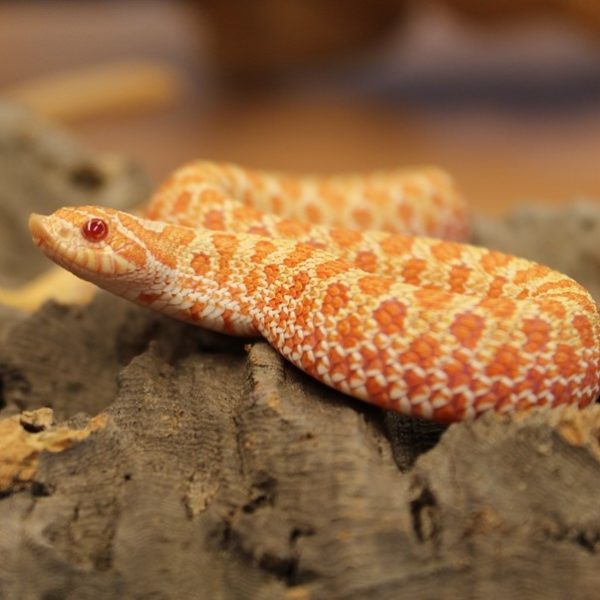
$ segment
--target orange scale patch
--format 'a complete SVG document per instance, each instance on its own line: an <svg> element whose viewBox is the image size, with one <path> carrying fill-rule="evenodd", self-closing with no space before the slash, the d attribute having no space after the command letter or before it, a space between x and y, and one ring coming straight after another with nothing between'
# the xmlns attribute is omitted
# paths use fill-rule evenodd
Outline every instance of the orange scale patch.
<svg viewBox="0 0 600 600"><path fill-rule="evenodd" d="M498 270L508 265L513 259L513 257L497 251L490 250L482 255L480 259L480 264L486 272L492 274Z"/></svg>
<svg viewBox="0 0 600 600"><path fill-rule="evenodd" d="M234 312L229 309L225 309L221 315L221 317L223 324L223 330L230 333L235 330L235 325L233 321L234 316Z"/></svg>
<svg viewBox="0 0 600 600"><path fill-rule="evenodd" d="M326 315L333 315L338 313L341 309L347 305L349 300L348 287L345 285L337 283L333 283L328 286L323 299L321 307L321 312Z"/></svg>
<svg viewBox="0 0 600 600"><path fill-rule="evenodd" d="M148 258L146 250L142 247L137 244L131 244L133 245L128 245L121 250L119 250L117 246L113 245L116 251L121 255L128 261L138 266L138 267L142 267L145 265ZM124 242L129 243L128 239Z"/></svg>
<svg viewBox="0 0 600 600"><path fill-rule="evenodd" d="M588 318L582 315L576 315L572 320L572 325L577 331L584 348L593 348L595 344L594 334L592 326Z"/></svg>
<svg viewBox="0 0 600 600"><path fill-rule="evenodd" d="M275 214L282 214L284 211L284 203L282 198L278 195L274 195L270 197L271 207L271 211Z"/></svg>
<svg viewBox="0 0 600 600"><path fill-rule="evenodd" d="M275 227L277 232L281 237L293 239L299 238L307 234L310 230L310 225L306 223L302 223L298 221L283 219L277 223Z"/></svg>
<svg viewBox="0 0 600 600"><path fill-rule="evenodd" d="M561 405L570 403L570 399L569 388L563 384L559 382L555 382L551 385L550 390L553 396L553 400L552 405L555 407Z"/></svg>
<svg viewBox="0 0 600 600"><path fill-rule="evenodd" d="M594 301L590 299L587 293L583 293L579 290L574 291L563 291L559 294L561 298L568 299L576 303L582 307L585 311L591 313L596 314L598 310Z"/></svg>
<svg viewBox="0 0 600 600"><path fill-rule="evenodd" d="M379 207L385 207L390 201L390 194L386 190L371 186L365 188L363 195L367 201Z"/></svg>
<svg viewBox="0 0 600 600"><path fill-rule="evenodd" d="M528 283L538 278L545 276L550 272L549 268L541 265L533 264L532 266L521 270L516 273L514 277L514 282L517 284L521 284Z"/></svg>
<svg viewBox="0 0 600 600"><path fill-rule="evenodd" d="M457 365L459 364L448 364L443 368L447 377L447 384L449 388L457 388L463 386L470 386L474 376L473 369L467 364Z"/></svg>
<svg viewBox="0 0 600 600"><path fill-rule="evenodd" d="M222 211L216 209L208 211L204 217L203 224L204 227L211 230L221 230L225 229L225 224L224 217Z"/></svg>
<svg viewBox="0 0 600 600"><path fill-rule="evenodd" d="M254 253L251 258L252 263L262 263L266 257L267 257L275 251L276 251L277 247L274 243L268 240L258 240L254 246Z"/></svg>
<svg viewBox="0 0 600 600"><path fill-rule="evenodd" d="M349 271L350 268L348 264L338 260L331 260L319 264L316 268L316 276L322 279L327 279Z"/></svg>
<svg viewBox="0 0 600 600"><path fill-rule="evenodd" d="M351 375L349 364L344 360L341 361L333 365L332 366L330 362L330 370L329 368L330 376L337 381L347 381Z"/></svg>
<svg viewBox="0 0 600 600"><path fill-rule="evenodd" d="M407 310L406 305L395 299L390 299L382 302L373 313L373 317L379 325L379 329L383 334L390 335L400 334L404 332L404 320Z"/></svg>
<svg viewBox="0 0 600 600"><path fill-rule="evenodd" d="M541 313L547 314L559 320L563 320L566 316L566 309L562 302L558 300L554 299L543 299L538 301L538 305Z"/></svg>
<svg viewBox="0 0 600 600"><path fill-rule="evenodd" d="M339 320L336 325L336 330L340 337L340 344L347 349L356 347L356 346L363 337L363 329L361 321L354 315L351 315Z"/></svg>
<svg viewBox="0 0 600 600"><path fill-rule="evenodd" d="M192 257L191 266L195 273L202 276L207 274L211 269L211 261L210 256L205 253L195 253Z"/></svg>
<svg viewBox="0 0 600 600"><path fill-rule="evenodd" d="M451 423L460 420L465 411L459 404L466 404L466 398L462 395L458 395L453 400L453 401L444 406L439 407L434 409L433 414L433 419L438 422L443 423Z"/></svg>
<svg viewBox="0 0 600 600"><path fill-rule="evenodd" d="M247 233L264 237L273 237L266 227L257 225L253 225L255 226L252 226L247 229Z"/></svg>
<svg viewBox="0 0 600 600"><path fill-rule="evenodd" d="M305 206L305 213L308 220L313 223L318 223L322 221L322 214L320 209L315 203L311 202Z"/></svg>
<svg viewBox="0 0 600 600"><path fill-rule="evenodd" d="M301 191L301 187L299 183L296 179L292 178L284 177L280 177L278 181L282 191L286 199L294 199L300 196Z"/></svg>
<svg viewBox="0 0 600 600"><path fill-rule="evenodd" d="M439 345L437 341L427 334L423 334L414 339L410 344L408 350L400 355L400 362L404 364L415 363L424 368L428 368L432 367L436 360L439 350Z"/></svg>
<svg viewBox="0 0 600 600"><path fill-rule="evenodd" d="M415 394L424 390L425 388L425 378L415 372L415 371L409 370L404 374L404 381L408 387L410 394Z"/></svg>
<svg viewBox="0 0 600 600"><path fill-rule="evenodd" d="M383 373L385 365L385 361L379 356L374 357L369 359L365 358L363 353L361 350L361 354L363 354L364 362L362 368L367 372L372 372Z"/></svg>
<svg viewBox="0 0 600 600"><path fill-rule="evenodd" d="M223 191L217 188L213 187L209 187L202 190L199 196L199 201L204 204L212 204L221 205L225 201L225 197Z"/></svg>
<svg viewBox="0 0 600 600"><path fill-rule="evenodd" d="M414 298L419 306L420 307L428 311L446 311L451 302L453 296L451 293L440 290L432 289L417 289L414 293Z"/></svg>
<svg viewBox="0 0 600 600"><path fill-rule="evenodd" d="M570 289L574 287L572 282L564 278L563 280L545 283L537 287L532 294L532 296L536 297L550 292L563 290Z"/></svg>
<svg viewBox="0 0 600 600"><path fill-rule="evenodd" d="M257 271L253 270L245 276L243 280L244 285L246 289L246 293L249 295L254 295L257 290L261 284L261 279Z"/></svg>
<svg viewBox="0 0 600 600"><path fill-rule="evenodd" d="M433 190L430 196L430 200L433 205L437 208L444 208L446 201L445 199L439 191Z"/></svg>
<svg viewBox="0 0 600 600"><path fill-rule="evenodd" d="M494 381L490 388L490 394L496 398L500 399L505 398L511 395L513 391L511 386L507 385L501 381Z"/></svg>
<svg viewBox="0 0 600 600"><path fill-rule="evenodd" d="M533 396L537 396L538 390L537 382L526 378L525 380L520 382L514 386L514 390L515 395L519 396L525 392L529 392L528 397ZM527 373L529 374L529 370Z"/></svg>
<svg viewBox="0 0 600 600"><path fill-rule="evenodd" d="M340 248L350 248L359 243L362 239L362 234L359 232L354 230L337 228L331 228L329 231L329 235Z"/></svg>
<svg viewBox="0 0 600 600"><path fill-rule="evenodd" d="M352 211L352 216L353 220L359 227L363 229L367 229L371 226L373 221L373 217L370 210L357 208Z"/></svg>
<svg viewBox="0 0 600 600"><path fill-rule="evenodd" d="M267 283L270 285L274 284L280 277L280 269L278 265L274 264L269 264L264 267L264 272L266 279Z"/></svg>
<svg viewBox="0 0 600 600"><path fill-rule="evenodd" d="M518 385L515 392L521 392L529 390L536 393L542 388L547 376L545 372L541 369L531 367L526 371L525 380Z"/></svg>
<svg viewBox="0 0 600 600"><path fill-rule="evenodd" d="M450 327L450 331L454 336L459 344L467 348L471 349L475 348L480 339L485 328L485 319L479 315L471 313L461 313L456 316Z"/></svg>
<svg viewBox="0 0 600 600"><path fill-rule="evenodd" d="M368 275L361 278L357 281L359 287L362 293L368 296L381 296L388 293L393 282L392 279L385 278L375 275Z"/></svg>
<svg viewBox="0 0 600 600"><path fill-rule="evenodd" d="M194 230L186 227L175 225L166 225L161 233L144 227L143 223L136 218L125 213L121 213L119 217L123 224L139 238L147 241L148 245L148 249L156 259L168 267L174 269L177 265L177 254L172 251L176 248L188 246L196 236Z"/></svg>
<svg viewBox="0 0 600 600"><path fill-rule="evenodd" d="M196 302L188 309L189 317L197 321L201 320L201 315L207 304L200 302Z"/></svg>
<svg viewBox="0 0 600 600"><path fill-rule="evenodd" d="M172 205L171 210L172 214L185 214L188 210L190 203L192 200L192 196L190 192L184 189L176 198Z"/></svg>
<svg viewBox="0 0 600 600"><path fill-rule="evenodd" d="M421 274L426 270L427 266L426 261L422 259L412 258L406 262L402 269L401 274L402 277L405 282L414 285L419 285Z"/></svg>
<svg viewBox="0 0 600 600"><path fill-rule="evenodd" d="M264 213L253 207L247 205L241 204L236 202L232 210L231 214L233 221L237 220L247 222L258 222L264 217Z"/></svg>
<svg viewBox="0 0 600 600"><path fill-rule="evenodd" d="M484 298L478 305L487 311L494 317L498 319L509 319L514 313L516 311L517 305L515 301L507 298Z"/></svg>
<svg viewBox="0 0 600 600"><path fill-rule="evenodd" d="M346 364L346 357L336 346L332 346L327 353L329 360L330 365L335 366L339 365Z"/></svg>
<svg viewBox="0 0 600 600"><path fill-rule="evenodd" d="M383 252L392 256L402 256L410 253L415 240L413 236L398 234L391 234L381 241L380 246Z"/></svg>
<svg viewBox="0 0 600 600"><path fill-rule="evenodd" d="M314 254L315 250L312 246L305 244L300 243L295 245L294 249L290 252L283 262L284 262L284 265L290 268L294 268L301 264L311 257Z"/></svg>
<svg viewBox="0 0 600 600"><path fill-rule="evenodd" d="M311 375L316 375L316 368L315 361L310 357L309 353L305 352L301 354L300 360L301 368L307 373Z"/></svg>
<svg viewBox="0 0 600 600"><path fill-rule="evenodd" d="M409 226L414 218L414 208L410 204L406 203L401 203L398 207L396 212L400 220L405 227Z"/></svg>
<svg viewBox="0 0 600 600"><path fill-rule="evenodd" d="M516 378L522 365L522 360L519 349L504 343L496 351L493 356L492 360L485 370L486 375L491 376L506 376L510 378Z"/></svg>
<svg viewBox="0 0 600 600"><path fill-rule="evenodd" d="M239 246L239 242L236 236L232 234L213 234L212 240L215 250L219 256L218 267L215 277L216 281L222 284L226 283L230 276L230 264Z"/></svg>
<svg viewBox="0 0 600 600"><path fill-rule="evenodd" d="M523 320L522 330L527 339L523 349L529 352L537 352L545 349L550 338L551 327L545 320L538 318L529 318Z"/></svg>
<svg viewBox="0 0 600 600"><path fill-rule="evenodd" d="M246 180L249 184L250 190L262 190L264 186L264 179L258 172L248 169L243 169L243 174ZM235 174L234 177L235 180Z"/></svg>
<svg viewBox="0 0 600 600"><path fill-rule="evenodd" d="M337 189L335 185L323 183L319 188L319 194L322 199L333 208L338 210L343 209L346 203L346 198L344 193Z"/></svg>
<svg viewBox="0 0 600 600"><path fill-rule="evenodd" d="M497 276L490 282L489 287L487 292L487 296L491 298L497 298L503 296L503 289L507 282L507 280L505 277Z"/></svg>
<svg viewBox="0 0 600 600"><path fill-rule="evenodd" d="M428 214L425 218L425 226L424 231L432 234L437 231L439 227L439 223L435 216Z"/></svg>
<svg viewBox="0 0 600 600"><path fill-rule="evenodd" d="M308 284L310 282L310 278L309 274L305 271L301 271L294 274L292 278L292 283L291 290L295 296L299 296L300 294Z"/></svg>
<svg viewBox="0 0 600 600"><path fill-rule="evenodd" d="M377 269L377 257L374 252L368 251L361 251L356 254L354 261L355 266L360 269L366 272L370 273L374 273Z"/></svg>
<svg viewBox="0 0 600 600"><path fill-rule="evenodd" d="M586 369L581 385L583 388L588 386L596 390L596 393L591 397L587 398L586 405L590 402L595 401L597 396L600 385L600 365L596 364L589 364Z"/></svg>
<svg viewBox="0 0 600 600"><path fill-rule="evenodd" d="M553 360L556 366L556 368L559 374L564 377L569 377L576 374L579 369L578 358L576 352L569 346L565 344L558 344L557 348L553 355Z"/></svg>
<svg viewBox="0 0 600 600"><path fill-rule="evenodd" d="M381 396L387 391L387 386L379 382L378 378L372 377L367 377L365 384L369 400L369 401L373 402L373 398Z"/></svg>
<svg viewBox="0 0 600 600"><path fill-rule="evenodd" d="M450 286L453 292L458 293L464 293L467 289L466 284L471 274L471 269L463 265L454 265L451 269L449 280Z"/></svg>

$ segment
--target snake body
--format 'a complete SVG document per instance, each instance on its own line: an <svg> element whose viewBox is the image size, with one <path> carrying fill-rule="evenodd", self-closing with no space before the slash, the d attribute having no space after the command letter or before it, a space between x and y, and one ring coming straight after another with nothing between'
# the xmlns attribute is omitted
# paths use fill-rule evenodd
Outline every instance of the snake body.
<svg viewBox="0 0 600 600"><path fill-rule="evenodd" d="M467 419L489 410L503 413L568 403L582 407L595 400L600 392L600 319L596 305L584 288L568 277L536 263L459 242L468 232L466 208L448 176L435 169L371 173L366 175L303 178L252 171L231 165L201 162L182 167L156 192L141 217L101 207L62 208L49 217L32 216L30 224L34 240L48 256L74 273L124 297L174 317L221 332L266 338L283 356L305 372L337 390L384 408L445 422Z"/></svg>

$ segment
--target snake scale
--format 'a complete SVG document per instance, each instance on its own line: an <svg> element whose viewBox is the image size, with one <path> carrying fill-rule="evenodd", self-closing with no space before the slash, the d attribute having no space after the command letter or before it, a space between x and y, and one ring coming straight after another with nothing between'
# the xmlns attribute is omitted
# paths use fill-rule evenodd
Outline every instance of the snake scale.
<svg viewBox="0 0 600 600"><path fill-rule="evenodd" d="M600 394L600 315L588 291L566 276L536 263L460 242L468 235L467 209L445 172L431 168L324 177L298 177L255 171L229 164L194 162L179 169L158 189L141 216L101 207L65 207L49 216L31 215L30 226L34 241L50 258L73 273L123 297L176 318L228 334L263 337L293 364L327 385L349 395L387 409L443 422L470 419L485 411L513 414L533 407L571 404L584 408Z"/></svg>

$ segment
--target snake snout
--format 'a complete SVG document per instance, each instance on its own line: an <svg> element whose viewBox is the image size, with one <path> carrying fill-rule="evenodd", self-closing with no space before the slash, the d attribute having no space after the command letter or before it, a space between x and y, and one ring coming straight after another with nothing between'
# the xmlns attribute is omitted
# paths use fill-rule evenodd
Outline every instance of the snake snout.
<svg viewBox="0 0 600 600"><path fill-rule="evenodd" d="M47 217L36 213L31 213L28 224L34 243L38 246L48 242L50 235L47 225Z"/></svg>

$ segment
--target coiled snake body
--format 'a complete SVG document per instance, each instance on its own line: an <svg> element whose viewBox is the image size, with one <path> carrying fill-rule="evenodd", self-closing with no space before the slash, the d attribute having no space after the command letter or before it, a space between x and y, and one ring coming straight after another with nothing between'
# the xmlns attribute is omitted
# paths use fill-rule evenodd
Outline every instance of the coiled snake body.
<svg viewBox="0 0 600 600"><path fill-rule="evenodd" d="M131 300L180 319L235 335L264 336L287 360L329 386L378 406L440 421L459 421L490 410L502 413L569 403L582 407L597 399L600 389L600 319L596 305L584 288L564 275L530 261L442 238L460 240L467 234L466 210L447 175L434 169L324 178L294 177L252 171L231 165L197 162L180 169L154 194L142 217L100 207L63 208L48 217L32 215L30 225L34 240L51 259L78 275Z"/></svg>

